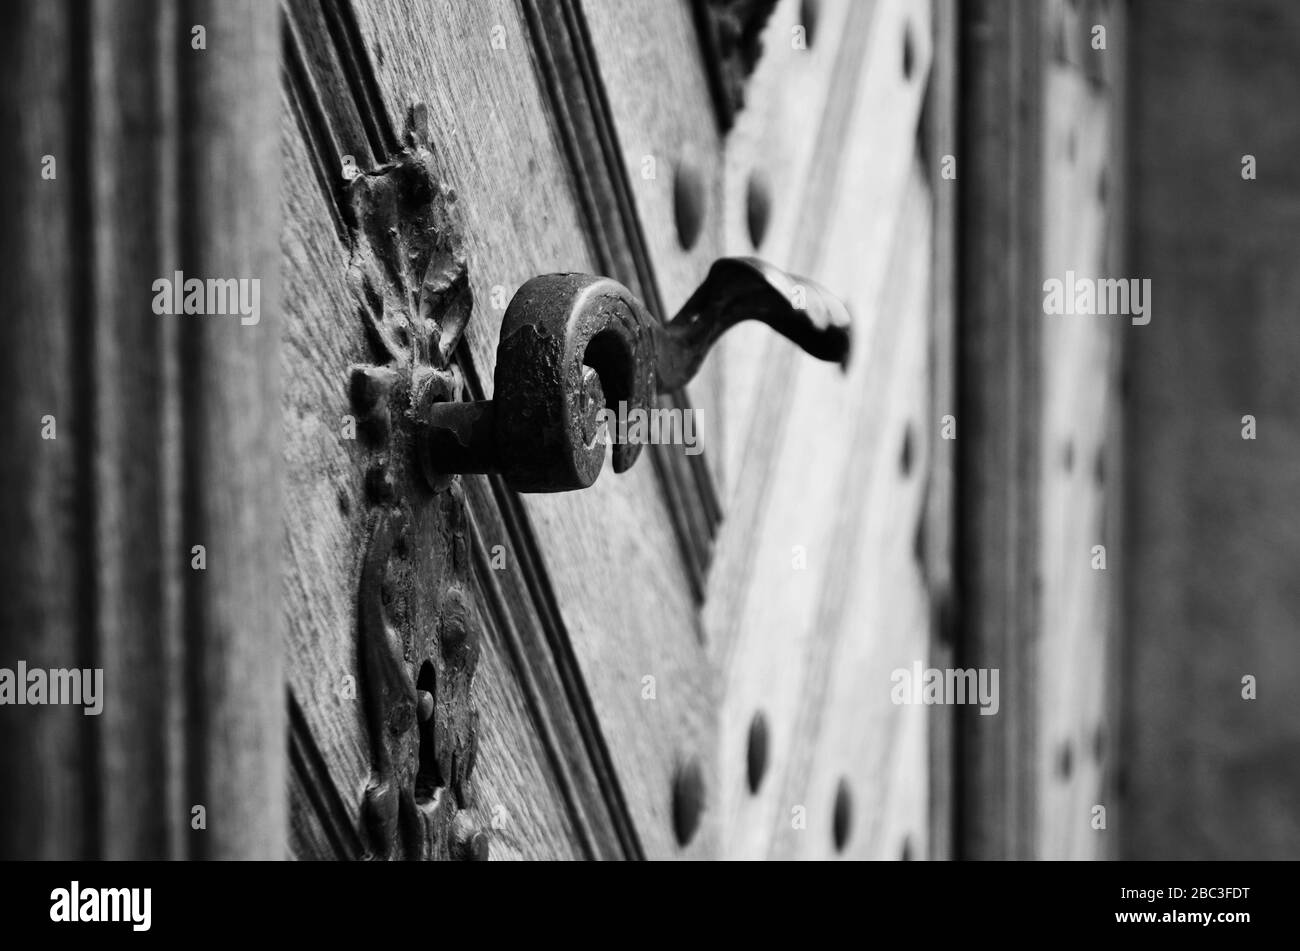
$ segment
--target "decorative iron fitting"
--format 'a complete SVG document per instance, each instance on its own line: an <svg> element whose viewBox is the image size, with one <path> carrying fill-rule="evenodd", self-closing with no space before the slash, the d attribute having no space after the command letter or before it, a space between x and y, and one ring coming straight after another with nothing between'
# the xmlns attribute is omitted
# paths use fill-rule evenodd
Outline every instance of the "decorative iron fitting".
<svg viewBox="0 0 1300 951"><path fill-rule="evenodd" d="M776 0L694 0L695 17L720 127L725 131L730 129L744 104L746 83L763 52L761 34L776 4ZM811 24L804 25L811 33Z"/></svg>
<svg viewBox="0 0 1300 951"><path fill-rule="evenodd" d="M378 859L487 858L488 833L474 830L468 814L477 748L477 714L471 697L482 629L471 599L466 506L459 479L448 473L427 479L414 452L437 404L460 401L463 384L451 358L470 313L471 301L454 193L434 175L424 105L411 108L403 151L387 164L359 174L347 185L353 244L347 280L375 362L350 367L350 395L365 456L365 484L370 513L369 536L361 563L358 598L358 656L372 771L361 808L368 857Z"/></svg>

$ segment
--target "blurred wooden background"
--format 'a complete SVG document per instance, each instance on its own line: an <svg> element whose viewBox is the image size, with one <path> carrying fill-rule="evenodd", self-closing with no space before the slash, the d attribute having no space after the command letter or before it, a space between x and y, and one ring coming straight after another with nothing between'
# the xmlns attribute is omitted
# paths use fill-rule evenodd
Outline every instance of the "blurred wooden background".
<svg viewBox="0 0 1300 951"><path fill-rule="evenodd" d="M1132 270L1154 281L1154 319L1131 335L1128 354L1126 554L1122 565L1128 650L1120 671L1126 698L1125 791L1120 827L1123 857L1164 859L1297 858L1300 854L1300 475L1300 31L1300 6L1283 0L1243 0L1239 2L1146 0L1133 4L1131 164ZM1242 699L1244 676L1257 678L1257 700ZM1255 418L1256 439L1242 439L1246 415ZM1244 157L1254 156L1256 179L1243 179Z"/></svg>

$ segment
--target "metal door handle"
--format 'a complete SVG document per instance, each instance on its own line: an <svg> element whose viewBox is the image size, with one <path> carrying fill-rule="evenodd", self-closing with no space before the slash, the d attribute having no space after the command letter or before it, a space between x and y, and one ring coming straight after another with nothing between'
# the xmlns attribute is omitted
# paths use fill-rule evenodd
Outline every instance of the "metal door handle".
<svg viewBox="0 0 1300 951"><path fill-rule="evenodd" d="M677 389L694 377L713 343L729 328L744 320L762 321L818 359L846 364L851 347L847 307L823 288L754 258L723 258L714 263L707 277L670 323L659 323L627 288L612 279L584 274L549 274L532 278L517 291L506 311L499 336L493 400L437 403L428 407L422 439L423 465L433 474L500 472L509 486L519 492L567 491L589 487L599 474L606 453L600 434L601 410L624 403L629 410L651 408L659 391ZM614 441L614 471L626 471L639 457L640 443Z"/></svg>

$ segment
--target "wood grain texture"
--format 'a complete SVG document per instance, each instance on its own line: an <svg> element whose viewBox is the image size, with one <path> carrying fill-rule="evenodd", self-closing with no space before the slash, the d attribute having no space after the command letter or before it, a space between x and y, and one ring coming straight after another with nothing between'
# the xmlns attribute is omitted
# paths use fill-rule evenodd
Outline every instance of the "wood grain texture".
<svg viewBox="0 0 1300 951"><path fill-rule="evenodd" d="M721 142L694 18L688 3L663 3L656 0L590 0L582 5L623 164L628 172L633 200L657 284L655 295L662 303L662 319L670 319L702 281L714 259L721 256L723 227ZM707 447L720 440L723 421L720 403L725 387L725 364L714 355L686 389ZM683 247L676 217L680 197L689 194L687 202L699 214L699 233L691 247ZM711 480L722 477L714 469L724 461L719 453L706 448ZM695 189L683 188L683 180L695 182Z"/></svg>
<svg viewBox="0 0 1300 951"><path fill-rule="evenodd" d="M787 803L773 833L772 853L777 857L894 859L928 855L928 720L935 708L893 703L892 671L929 663L930 606L917 549L929 457L920 433L928 401L927 345L930 268L930 196L916 165L910 169L889 261L889 279L880 291L880 317L870 338L871 362L844 382L851 388L841 401L845 434L821 433L849 450L826 494L839 501L828 520L831 527L824 543L809 531L812 522L805 507L801 526L786 526L782 555L798 540L809 537L810 573L818 576L813 612L801 625L809 632L808 652L799 678L790 749L780 785ZM844 845L836 847L832 829L836 796L843 796L851 810ZM794 471L803 440L793 435L809 428L800 424L782 451L786 466ZM807 803L809 823L807 832L792 831L789 810L796 803ZM784 500L776 504L788 511L798 509Z"/></svg>
<svg viewBox="0 0 1300 951"><path fill-rule="evenodd" d="M575 199L582 213L584 234L599 272L621 282L641 299L655 319L669 320L673 313L666 308L641 217L647 183L657 181L662 155L625 156L619 140L619 128L630 92L634 101L645 98L624 81L627 74L615 69L625 57L606 57L607 70L601 70L598 49L640 47L639 37L623 35L619 24L636 21L637 10L619 8L623 18L608 21L609 5L597 7L596 34L578 0L532 0L524 5L539 77L546 91L548 108L567 160ZM702 600L720 511L714 474L706 454L687 455L672 447L653 447L648 454L662 484L694 596ZM703 421L713 413L691 406L690 396L686 391L660 394L660 405L690 410ZM679 61L689 54L678 37L676 45L660 50L660 56ZM642 13L663 15L663 7ZM703 238L711 231L706 216ZM676 114L659 110L660 117Z"/></svg>
<svg viewBox="0 0 1300 951"><path fill-rule="evenodd" d="M274 11L256 4L136 4L125 10L98 3L20 5L6 51L8 127L20 129L6 182L5 257L19 263L6 285L6 370L18 384L8 424L25 462L5 470L5 487L18 503L7 517L5 575L15 587L5 602L3 662L104 668L104 713L95 719L74 708L28 709L32 716L5 717L4 774L33 778L7 790L2 852L8 857L201 858L279 857L285 832L283 705L278 597L279 529L277 238L274 77L278 34ZM260 279L262 319L246 326L237 317L157 316L152 312L153 280L181 269L190 277ZM40 417L48 412L58 420L58 439L40 440ZM44 182L34 161L54 154L58 177ZM191 570L191 546L206 546L207 570ZM192 24L207 28L207 49L191 48ZM206 809L206 829L191 828L191 808Z"/></svg>
<svg viewBox="0 0 1300 951"><path fill-rule="evenodd" d="M1123 751L1127 788L1118 825L1121 856L1148 859L1293 859L1300 855L1300 820L1295 807L1300 719L1295 701L1300 655L1295 634L1300 611L1296 553L1300 548L1300 420L1296 373L1300 336L1296 330L1300 248L1300 130L1293 118L1300 79L1300 9L1290 3L1254 0L1237 4L1146 2L1132 4L1132 42L1133 270L1153 281L1153 322L1132 332L1128 364L1126 622L1126 740ZM1258 700L1242 700L1242 676L1258 678ZM1242 158L1249 153L1257 160L1257 180L1242 180ZM1256 440L1241 439L1245 414L1256 418Z"/></svg>
<svg viewBox="0 0 1300 951"><path fill-rule="evenodd" d="M293 693L294 813L292 850L298 858L357 857L360 792L368 776L369 757L355 692L345 690L348 676L356 683L355 606L357 569L364 528L360 507L363 474L341 424L348 411L347 367L365 354L362 323L351 312L344 278L348 256L337 206L342 184L342 155L349 154L364 169L395 139L387 114L376 113L366 51L356 45L355 26L342 7L301 4L290 8L284 109L286 304L290 317L285 362L286 451L291 461L291 498L288 514L290 565L287 612L294 660L288 675ZM536 643L541 627L521 612L530 604L527 589L502 594L490 568L479 571L480 618L486 629L476 688L482 746L475 776L479 794L470 813L477 827L492 829L494 858L556 858L624 854L617 836L597 814L603 807L597 780L574 776L574 769L592 771L591 763L581 759L582 742L561 733L546 705L565 707L563 689L539 691L531 682L548 678L549 655L529 657L537 665L530 670L517 652L518 632L501 628L528 622L524 643ZM495 540L512 544L511 563L518 567L517 535L502 526L490 494L477 493L480 514ZM480 568L486 563L481 528L474 548Z"/></svg>
<svg viewBox="0 0 1300 951"><path fill-rule="evenodd" d="M745 226L745 190L724 189L723 166L746 182L749 171L770 160L776 184L764 250L845 294L858 316L859 357L847 376L766 338L746 356L780 396L720 401L743 468L723 530L703 618L697 612L658 475L644 465L573 495L516 498L486 479L467 479L479 552L506 550L506 568L478 571L495 661L485 654L478 706L493 720L480 761L485 821L499 808L522 819L502 836L504 855L609 854L823 857L834 855L835 798L842 784L852 804L843 855L889 857L929 854L928 710L889 703L890 671L928 657L933 615L921 553L922 511L930 495L931 319L933 185L916 161L917 137L932 55L929 3L827 4L811 51L782 51L798 5L784 4L773 23L770 62L753 77L759 91L722 154L686 13L638 4L584 7L645 243L644 264L663 300L684 299L708 263ZM413 99L429 102L439 167L460 195L476 307L461 356L477 395L490 396L499 299L533 273L618 260L618 241L592 239L593 217L563 124L546 118L555 101L528 22L512 7L446 8L435 29L425 8L359 4L355 28L375 79L359 96L379 112L375 123L328 114L313 120L289 100L285 149L293 174L285 255L292 261L289 444L300 477L289 517L294 587L290 642L335 679L353 665L347 580L355 570L359 478L330 427L346 406L326 367L356 359L362 339L340 311L340 247L329 231L328 164L344 154L374 155ZM299 743L297 777L335 773L339 795L294 819L304 855L346 848L365 760L356 713L313 684L306 663L291 674L311 743ZM705 228L692 250L678 246L671 180L638 178L644 155L673 157L668 169L693 150L702 170ZM704 824L684 850L673 839L673 783L693 761L704 776ZM744 791L744 733L756 708L772 726L768 773L757 797ZM795 544L809 552L809 569L791 570ZM807 809L807 829L791 828L792 807ZM645 72L669 80L646 98ZM620 802L634 826L622 830Z"/></svg>
<svg viewBox="0 0 1300 951"><path fill-rule="evenodd" d="M686 761L698 757L706 769L705 788L712 788L705 752L711 744L714 710L712 676L702 657L689 580L682 565L672 521L652 470L640 465L616 479L608 472L590 490L566 495L525 497L524 503L565 624L647 857L706 854L711 834L707 822L684 851L675 842L671 820L673 777ZM359 3L358 22L369 49L387 51L375 73L391 118L401 115L412 94L428 101L443 169L461 197L476 312L465 336L472 363L488 397L500 316L490 307L494 285L510 293L533 274L565 270L592 271L594 265L545 108L520 11L511 3L473 7ZM656 700L642 699L644 677L655 677ZM492 48L492 30L503 29L504 49Z"/></svg>
<svg viewBox="0 0 1300 951"><path fill-rule="evenodd" d="M428 102L436 166L458 194L475 309L460 356L477 396L490 397L501 303L533 273L594 269L562 153L550 126L522 15L512 4L486 7L362 4L355 8L355 49L368 65L361 77L342 64L347 94L374 110L374 121L351 121L333 109L309 117L291 98L285 101L287 307L291 313L286 352L286 447L294 480L289 509L290 642L298 661L289 673L307 725L353 823L367 759L355 704L337 698L340 680L356 669L352 624L360 473L338 431L346 405L345 367L362 355L362 330L349 313L340 277L346 260L331 214L329 160L381 152L387 129L399 127L412 100ZM484 729L478 771L485 822L501 807L515 819L502 830L503 854L677 854L670 817L673 775L686 758L707 748L712 702L678 544L652 468L643 466L616 480L610 473L591 490L571 497L527 498L509 524L493 517L481 494L474 511L487 551L501 544L509 554L499 581L512 615L498 629L503 661L480 672L480 710L497 721ZM530 533L553 598L552 614L521 625L518 537ZM304 816L301 828L305 854L329 844L325 823ZM524 651L511 658L505 629L512 622L523 629ZM658 677L658 699L642 700L644 676ZM625 808L635 822L595 812ZM707 828L692 841L692 850L707 849ZM505 49L493 49L493 28L500 26ZM333 102L346 91L328 87L322 99ZM560 658L567 650L576 669L564 672ZM555 668L520 669L540 659Z"/></svg>
<svg viewBox="0 0 1300 951"><path fill-rule="evenodd" d="M854 352L847 375L766 340L727 368L747 363L763 383L730 431L750 434L722 533L705 613L712 653L725 679L720 759L725 794L723 855L750 858L898 857L927 854L925 711L889 703L890 671L927 656L930 608L914 552L929 452L919 433L928 409L930 195L915 165L916 133L930 60L929 4L882 3L823 8L811 50L784 52L798 9L779 5L764 37L773 59L760 61L728 147L728 166L742 182L772 167L772 215L762 249L845 297L854 315ZM748 786L746 755L749 730L756 713L767 723L767 771L756 793ZM852 814L840 853L832 837L837 790L843 784ZM730 184L729 227L745 241L746 188ZM903 50L912 43L911 73L903 69ZM900 463L904 442L912 445L906 472Z"/></svg>
<svg viewBox="0 0 1300 951"><path fill-rule="evenodd" d="M208 797L208 833L191 852L198 858L281 857L285 838L285 765L280 580L280 448L278 355L280 335L279 282L275 82L279 34L276 13L263 4L232 5L213 1L189 5L180 23L206 23L210 42L204 59L191 57L180 64L180 112L192 129L181 136L176 200L182 226L179 253L182 266L201 273L259 277L266 307L259 323L251 327L229 320L209 320L183 330L177 381L181 388L185 484L181 491L182 509L194 524L185 534L207 539L208 569L204 575L189 574L185 586L186 693L191 704L189 756L196 762L196 795Z"/></svg>
<svg viewBox="0 0 1300 951"><path fill-rule="evenodd" d="M767 31L752 94L725 149L725 168L706 174L705 235L694 249L684 250L677 239L670 183L643 177L634 190L665 299L683 296L698 278L711 229L719 229L729 253L753 253L746 231L746 185L753 171L768 177L773 213L761 251L780 265L840 278L855 300L875 302L891 262L883 251L900 206L929 58L927 5L861 5L853 11L852 29L843 28L851 7L828 3L820 16L814 52L790 43L799 5L780 6ZM758 696L765 699L779 773L769 780L763 808L786 797L780 784L789 779L804 797L800 776L810 763L782 761L791 736L816 745L821 718L819 682L839 638L860 644L857 630L841 631L833 616L843 600L835 586L855 576L859 525L832 533L807 588L790 585L788 554L767 562L775 576L747 571L762 551L785 550L763 545L765 525L801 519L814 541L821 536L805 523L835 517L827 492L809 499L803 473L819 470L820 453L809 451L809 439L834 450L823 466L832 480L846 479L848 452L859 453L870 437L848 438L841 448L821 418L829 405L853 420L861 383L835 386L838 374L826 367L807 370L824 387L807 389L794 382L804 358L764 328L729 333L716 364L723 392L716 407L692 390L703 411L720 410L719 423L704 430L715 459L743 459L745 465L726 463L726 482L745 485L745 494L731 489L703 615L712 657L725 676L719 808L724 826L723 856L749 855L732 825L743 824L763 844L789 823L762 819L752 807L740 814L744 736ZM603 68L605 85L629 170L666 152L691 160L713 135L690 40L672 9L636 3L586 5ZM891 829L857 841L857 854L898 854L905 836ZM782 618L791 613L817 615L808 637L818 642L805 658ZM856 703L838 695L823 713L834 724L856 715ZM768 478L794 478L781 490L806 496L795 505L762 492ZM783 672L787 689L776 691L797 707L792 716L757 669ZM791 385L733 389L732 367L755 385L765 372ZM825 748L827 758L839 763L858 755L857 737ZM829 836L808 835L805 855L829 854ZM815 811L824 834L835 777ZM732 670L735 630L753 626ZM885 354L861 363L860 372L879 372L890 360ZM904 76L901 61L906 43L913 43L913 75ZM924 782L924 762L914 762L902 775ZM879 216L870 238L862 237L861 220ZM882 153L867 147L869 127L873 142L898 143ZM839 559L848 567L827 576L826 567ZM857 273L864 251L872 256L865 274ZM899 637L924 636L925 623ZM842 203L844 193L862 197L857 205ZM922 254L928 243L913 241L906 246ZM780 849L795 849L794 840L781 840ZM646 74L661 78L647 88ZM924 751L924 741L904 748Z"/></svg>
<svg viewBox="0 0 1300 951"><path fill-rule="evenodd" d="M875 9L874 0L861 3L831 2L817 4L816 22L801 23L809 6L790 0L777 5L763 33L764 53L748 82L747 105L738 115L726 142L723 206L724 239L729 253L755 253L809 278L824 242L823 224L835 214L839 163L845 137L851 134L846 115L856 100L868 54L864 44ZM724 503L728 509L752 509L764 491L767 453L780 439L781 417L773 418L773 360L781 361L787 346L763 327L742 324L729 333L718 346L724 382L721 410L724 422L717 436ZM769 210L762 240L756 246L749 228L750 191L767 196ZM796 30L803 30L804 45L795 45Z"/></svg>

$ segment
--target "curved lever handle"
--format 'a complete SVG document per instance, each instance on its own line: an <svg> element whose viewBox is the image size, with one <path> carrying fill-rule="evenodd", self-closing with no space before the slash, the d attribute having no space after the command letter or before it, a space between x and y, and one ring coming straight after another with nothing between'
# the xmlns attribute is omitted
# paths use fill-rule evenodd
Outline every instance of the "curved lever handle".
<svg viewBox="0 0 1300 951"><path fill-rule="evenodd" d="M694 377L712 344L729 328L744 320L760 320L818 359L847 365L850 350L849 313L843 303L815 282L795 277L757 258L725 258L715 261L704 281L669 324L655 327L658 380L662 390L681 388Z"/></svg>
<svg viewBox="0 0 1300 951"><path fill-rule="evenodd" d="M493 401L436 403L428 409L423 445L425 469L432 473L500 472L512 488L521 492L564 491L589 487L597 478L605 457L600 422L605 406L625 403L629 409L650 409L658 391L681 388L697 373L713 343L730 327L750 318L767 324L819 359L846 364L850 349L849 314L841 302L815 283L796 278L755 258L727 258L716 261L702 284L669 324L658 324L628 288L608 278L579 274L551 274L532 278L518 290L506 311L498 344ZM623 472L638 459L640 443L615 442L613 457L615 472Z"/></svg>

